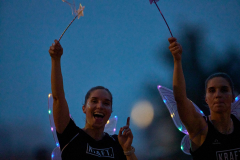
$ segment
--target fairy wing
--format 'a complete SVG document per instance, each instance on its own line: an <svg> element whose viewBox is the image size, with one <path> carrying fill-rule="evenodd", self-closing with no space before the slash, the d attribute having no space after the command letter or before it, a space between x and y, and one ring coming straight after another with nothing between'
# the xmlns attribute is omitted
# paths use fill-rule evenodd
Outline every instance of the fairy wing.
<svg viewBox="0 0 240 160"><path fill-rule="evenodd" d="M56 129L53 117L53 99L52 94L49 94L48 97L48 110L50 123L51 129L56 146L56 148L52 151L51 158L53 160L61 160L61 152L59 143L56 132ZM106 132L111 135L115 133L116 129L117 121L117 116L114 116L114 117L108 120L105 126L104 132ZM73 119L70 114L70 117L73 121Z"/></svg>
<svg viewBox="0 0 240 160"><path fill-rule="evenodd" d="M188 133L185 126L184 125L181 120L178 113L177 106L173 93L173 91L165 87L159 85L158 88L160 94L163 100L163 101L167 107L173 120L175 125L178 129L180 131L186 134L183 138L181 142L181 150L186 154L190 155L190 141ZM197 112L204 116L204 113L200 110L196 104L192 102Z"/></svg>
<svg viewBox="0 0 240 160"><path fill-rule="evenodd" d="M235 99L235 100L232 104L231 109L231 113L234 115L240 120L240 102L239 98L240 100L240 95L238 95Z"/></svg>
<svg viewBox="0 0 240 160"><path fill-rule="evenodd" d="M51 158L53 160L61 160L61 152L59 143L56 132L56 129L53 117L53 99L52 94L49 94L48 97L48 110L50 123L51 129L53 136L56 146L56 148L52 151Z"/></svg>
<svg viewBox="0 0 240 160"><path fill-rule="evenodd" d="M108 120L105 126L104 131L105 133L106 131L109 135L113 135L114 134L116 130L117 120L117 116L114 116L114 117Z"/></svg>
<svg viewBox="0 0 240 160"><path fill-rule="evenodd" d="M188 133L185 126L183 125L182 121L181 121L178 113L177 106L173 93L173 91L165 87L159 85L158 88L160 94L163 100L163 101L167 107L173 120L176 127L182 132L186 134L188 134ZM192 102L197 112L201 114L203 117L204 115L204 113L200 110L196 104Z"/></svg>
<svg viewBox="0 0 240 160"><path fill-rule="evenodd" d="M190 149L191 147L189 135L185 135L182 139L181 144L181 150L186 154L190 155Z"/></svg>

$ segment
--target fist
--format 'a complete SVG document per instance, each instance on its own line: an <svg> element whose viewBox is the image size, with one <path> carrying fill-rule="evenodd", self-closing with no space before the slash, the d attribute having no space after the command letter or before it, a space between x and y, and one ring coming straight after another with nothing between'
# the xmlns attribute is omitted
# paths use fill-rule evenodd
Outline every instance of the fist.
<svg viewBox="0 0 240 160"><path fill-rule="evenodd" d="M53 42L52 46L50 46L49 52L50 56L54 59L60 59L63 53L63 49L61 45L58 40L54 40L54 44Z"/></svg>
<svg viewBox="0 0 240 160"><path fill-rule="evenodd" d="M180 44L178 43L176 38L172 37L168 39L168 40L170 44L169 46L169 50L170 50L172 54L174 59L177 60L181 60L182 52L182 48Z"/></svg>

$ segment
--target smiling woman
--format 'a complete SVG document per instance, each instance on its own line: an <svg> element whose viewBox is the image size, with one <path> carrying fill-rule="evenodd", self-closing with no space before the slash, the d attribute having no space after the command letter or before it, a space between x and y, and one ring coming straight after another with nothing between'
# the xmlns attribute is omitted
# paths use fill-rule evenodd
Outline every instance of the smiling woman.
<svg viewBox="0 0 240 160"><path fill-rule="evenodd" d="M112 111L112 95L110 91L106 88L99 86L94 87L88 91L85 97L85 102L82 108L83 111L86 115L86 120L85 127L82 129L76 126L76 125L70 117L69 114L69 110L64 91L63 86L63 79L62 77L60 60L63 53L63 49L59 42L60 41L55 40L55 43L53 43L49 50L51 58L52 63L51 78L51 82L53 101L53 116L61 151L61 156L63 160L86 159L97 160L101 159L122 160L135 160L137 159L134 153L135 149L131 146L133 139L133 135L129 127L130 123L130 118L128 117L126 125L120 129L118 135L110 135L104 131L105 126L111 115Z"/></svg>

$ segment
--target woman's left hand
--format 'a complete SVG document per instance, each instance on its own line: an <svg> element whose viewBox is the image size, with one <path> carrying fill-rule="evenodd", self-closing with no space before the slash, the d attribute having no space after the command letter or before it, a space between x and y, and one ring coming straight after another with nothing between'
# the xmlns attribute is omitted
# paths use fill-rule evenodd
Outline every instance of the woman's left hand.
<svg viewBox="0 0 240 160"><path fill-rule="evenodd" d="M133 135L131 129L129 128L130 122L130 117L127 118L127 122L126 126L120 128L118 136L118 140L121 146L124 151L128 151L132 150L131 144L132 144L133 139Z"/></svg>

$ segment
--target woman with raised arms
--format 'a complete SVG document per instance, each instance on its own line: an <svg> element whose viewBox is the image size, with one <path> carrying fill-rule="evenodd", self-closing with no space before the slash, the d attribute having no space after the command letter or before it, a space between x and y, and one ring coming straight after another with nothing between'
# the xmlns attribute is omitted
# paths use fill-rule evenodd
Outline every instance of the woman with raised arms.
<svg viewBox="0 0 240 160"><path fill-rule="evenodd" d="M137 159L134 153L135 149L131 146L133 139L133 135L129 127L130 123L130 118L128 117L126 126L120 128L118 135L110 135L104 132L104 128L112 112L112 96L111 92L107 89L101 86L97 86L90 89L87 93L85 97L85 101L82 107L83 112L86 114L86 120L85 127L81 129L78 127L76 125L70 117L68 105L66 100L63 85L63 80L61 70L61 65L60 61L63 53L63 49L59 42L56 40L50 47L49 51L51 58L52 65L51 76L51 84L53 100L53 115L60 147L62 154L61 156L63 160L106 160L137 160Z"/></svg>

